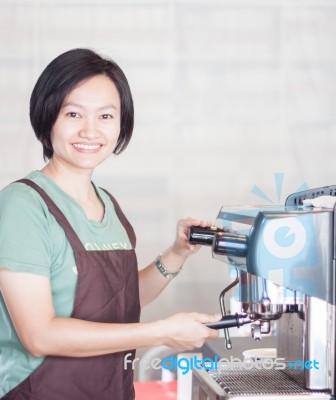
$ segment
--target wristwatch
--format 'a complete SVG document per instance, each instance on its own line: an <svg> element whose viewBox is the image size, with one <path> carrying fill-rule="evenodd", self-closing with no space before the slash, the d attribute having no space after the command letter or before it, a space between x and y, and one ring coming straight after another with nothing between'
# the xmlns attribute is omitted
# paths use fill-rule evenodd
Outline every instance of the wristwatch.
<svg viewBox="0 0 336 400"><path fill-rule="evenodd" d="M155 258L154 263L162 275L168 279L172 279L178 275L181 270L183 266L181 266L179 270L177 272L173 273L168 272L163 263L162 265L161 259L161 255L160 255Z"/></svg>

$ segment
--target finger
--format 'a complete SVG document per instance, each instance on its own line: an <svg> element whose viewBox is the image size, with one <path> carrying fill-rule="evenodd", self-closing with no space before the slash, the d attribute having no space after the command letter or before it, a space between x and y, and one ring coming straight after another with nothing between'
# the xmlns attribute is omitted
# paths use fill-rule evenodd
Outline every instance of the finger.
<svg viewBox="0 0 336 400"><path fill-rule="evenodd" d="M185 227L189 227L194 225L197 226L201 226L205 227L213 225L211 224L213 223L209 220L205 220L193 218L191 217L187 217L187 218L180 220L182 224L184 224Z"/></svg>
<svg viewBox="0 0 336 400"><path fill-rule="evenodd" d="M215 329L208 328L208 336L209 334L208 338L210 339L214 339L219 338L219 330L215 330Z"/></svg>
<svg viewBox="0 0 336 400"><path fill-rule="evenodd" d="M193 220L192 225L204 227L208 227L212 226L212 222L208 220Z"/></svg>
<svg viewBox="0 0 336 400"><path fill-rule="evenodd" d="M209 314L201 313L194 313L195 317L196 320L202 323L216 322L220 320L222 317L222 315L218 313Z"/></svg>

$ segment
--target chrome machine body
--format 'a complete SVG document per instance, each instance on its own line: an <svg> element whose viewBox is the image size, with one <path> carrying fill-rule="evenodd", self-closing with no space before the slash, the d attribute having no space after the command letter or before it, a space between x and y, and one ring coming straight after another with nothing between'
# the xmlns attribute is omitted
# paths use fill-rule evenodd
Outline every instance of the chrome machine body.
<svg viewBox="0 0 336 400"><path fill-rule="evenodd" d="M320 399L336 399L335 379L335 350L336 342L335 325L336 315L335 238L335 210L302 206L302 199L315 197L319 195L335 195L335 187L326 187L292 195L287 200L285 206L271 207L223 207L218 214L214 231L209 233L203 244L211 244L213 257L237 269L237 278L235 282L240 284L234 289L242 308L240 318L251 324L251 335L257 340L262 340L262 335L271 333L276 336L277 360L283 361L282 368L244 368L238 363L225 363L215 370L194 370L193 375L193 399L198 400L231 399L292 399L301 400L309 398ZM226 348L231 349L229 330L225 329ZM223 316L225 315L224 290L220 299Z"/></svg>

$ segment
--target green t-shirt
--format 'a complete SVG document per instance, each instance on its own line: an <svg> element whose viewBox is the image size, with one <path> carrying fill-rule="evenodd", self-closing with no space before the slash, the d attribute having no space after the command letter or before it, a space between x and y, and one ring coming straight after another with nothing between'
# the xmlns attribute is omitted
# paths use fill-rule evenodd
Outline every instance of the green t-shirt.
<svg viewBox="0 0 336 400"><path fill-rule="evenodd" d="M57 316L69 317L72 311L77 280L77 271L72 249L63 230L55 219L50 213L45 203L37 192L23 183L14 183L4 188L0 193L0 268L6 268L14 271L31 273L49 277L51 283L53 302ZM103 250L130 249L131 245L127 234L117 216L112 202L107 194L99 188L95 188L105 207L104 219L100 222L88 220L84 212L77 202L62 190L50 179L38 171L31 172L27 177L42 187L63 212L87 250ZM21 344L7 311L3 298L0 292L0 397L16 386L34 371L42 362L44 358L33 357Z"/></svg>

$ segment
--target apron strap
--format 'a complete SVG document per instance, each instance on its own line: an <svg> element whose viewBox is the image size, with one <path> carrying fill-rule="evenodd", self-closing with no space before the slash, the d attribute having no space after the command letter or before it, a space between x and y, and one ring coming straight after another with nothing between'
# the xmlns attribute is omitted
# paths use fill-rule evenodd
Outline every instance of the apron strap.
<svg viewBox="0 0 336 400"><path fill-rule="evenodd" d="M74 251L81 251L85 250L85 248L78 236L66 218L63 213L59 208L44 190L34 182L28 179L21 179L14 182L15 183L23 183L29 186L36 191L37 191L42 198L45 202L50 212L61 226L64 230L67 237Z"/></svg>
<svg viewBox="0 0 336 400"><path fill-rule="evenodd" d="M63 213L59 208L49 196L41 187L31 180L26 178L15 181L17 183L23 183L29 186L36 191L37 191L42 198L45 202L49 210L54 217L64 230L67 237L72 247L75 251L79 251L86 250L84 246ZM136 236L133 228L124 214L119 205L117 201L108 191L103 188L100 188L106 192L111 200L115 208L116 213L118 217L125 229L128 235L131 244L134 250L136 243Z"/></svg>
<svg viewBox="0 0 336 400"><path fill-rule="evenodd" d="M128 235L131 244L133 249L135 249L136 243L136 236L133 228L121 209L117 201L106 189L102 188L101 188L104 192L108 194L115 208L116 213L118 217L125 229Z"/></svg>

